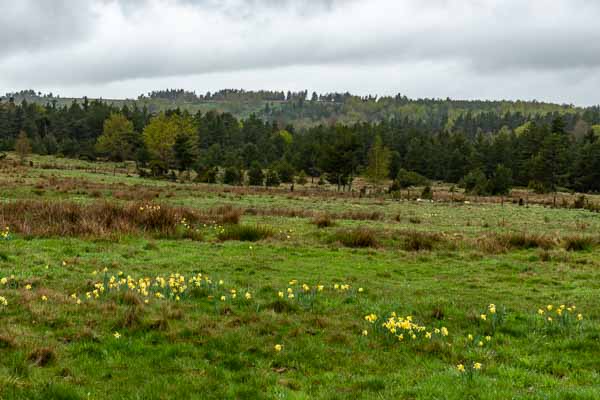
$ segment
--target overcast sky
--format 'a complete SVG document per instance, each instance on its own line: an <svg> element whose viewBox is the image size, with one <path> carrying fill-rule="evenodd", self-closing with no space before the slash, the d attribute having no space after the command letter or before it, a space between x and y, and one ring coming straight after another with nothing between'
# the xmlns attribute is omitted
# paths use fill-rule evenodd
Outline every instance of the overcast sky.
<svg viewBox="0 0 600 400"><path fill-rule="evenodd" d="M600 1L592 0L24 0L16 1L0 0L0 93L30 88L62 95L113 98L133 98L154 89L183 88L201 93L226 88L333 91L386 95L401 93L411 97L436 97L496 99L531 99L585 105L600 104Z"/></svg>

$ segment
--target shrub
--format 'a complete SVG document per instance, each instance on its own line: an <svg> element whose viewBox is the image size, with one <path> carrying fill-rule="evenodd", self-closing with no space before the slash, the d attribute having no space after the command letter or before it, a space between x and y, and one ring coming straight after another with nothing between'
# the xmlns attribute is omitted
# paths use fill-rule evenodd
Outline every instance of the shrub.
<svg viewBox="0 0 600 400"><path fill-rule="evenodd" d="M251 186L262 186L264 182L265 177L263 172L262 169L259 164L255 161L256 162L253 162L248 172L248 184Z"/></svg>
<svg viewBox="0 0 600 400"><path fill-rule="evenodd" d="M281 182L279 176L277 172L273 170L268 170L266 174L265 182L265 186L270 187L274 187L279 186Z"/></svg>
<svg viewBox="0 0 600 400"><path fill-rule="evenodd" d="M422 189L421 197L422 199L431 200L433 197L433 192L431 186L427 185L429 186L424 187L423 191Z"/></svg>
<svg viewBox="0 0 600 400"><path fill-rule="evenodd" d="M293 183L294 178L294 174L295 172L293 166L288 162L284 160L284 161L279 162L275 168L281 182L286 183Z"/></svg>
<svg viewBox="0 0 600 400"><path fill-rule="evenodd" d="M398 190L407 188L413 186L425 186L429 184L428 179L416 172L412 171L408 171L404 169L399 169L397 176L392 185L390 191Z"/></svg>
<svg viewBox="0 0 600 400"><path fill-rule="evenodd" d="M225 169L225 170L223 178L223 182L224 184L233 185L237 185L241 183L242 179L242 175L240 172L240 170L234 167L229 167Z"/></svg>
<svg viewBox="0 0 600 400"><path fill-rule="evenodd" d="M253 242L265 239L272 236L274 233L272 229L266 226L254 225L229 225L221 232L217 236L220 241L227 241L231 240L238 241L248 241Z"/></svg>
<svg viewBox="0 0 600 400"><path fill-rule="evenodd" d="M343 245L347 247L358 248L373 247L377 247L378 243L377 241L375 232L371 230L364 228L356 228L358 229L346 230L341 230L337 232L334 236L334 240L339 242Z"/></svg>

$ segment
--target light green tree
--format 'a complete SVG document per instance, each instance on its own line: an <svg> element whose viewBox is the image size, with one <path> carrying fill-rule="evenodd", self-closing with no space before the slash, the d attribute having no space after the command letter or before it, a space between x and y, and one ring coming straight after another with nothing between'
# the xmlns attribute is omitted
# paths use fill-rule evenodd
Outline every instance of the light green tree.
<svg viewBox="0 0 600 400"><path fill-rule="evenodd" d="M98 139L96 145L96 151L107 156L112 160L119 161L133 159L136 149L139 145L139 139L137 134L135 133L133 123L121 114L113 113L104 122L103 129L103 133Z"/></svg>
<svg viewBox="0 0 600 400"><path fill-rule="evenodd" d="M144 130L143 134L144 142L150 155L151 161L158 162L165 169L171 168L175 161L175 156L174 147L178 136L183 137L193 137L195 130L192 118L188 115L184 114L174 114L168 115L161 113L152 119Z"/></svg>
<svg viewBox="0 0 600 400"><path fill-rule="evenodd" d="M391 153L389 149L383 145L382 138L378 135L375 140L369 151L368 158L368 165L366 171L366 175L369 181L375 184L379 184L387 178L389 174L389 169L391 157Z"/></svg>

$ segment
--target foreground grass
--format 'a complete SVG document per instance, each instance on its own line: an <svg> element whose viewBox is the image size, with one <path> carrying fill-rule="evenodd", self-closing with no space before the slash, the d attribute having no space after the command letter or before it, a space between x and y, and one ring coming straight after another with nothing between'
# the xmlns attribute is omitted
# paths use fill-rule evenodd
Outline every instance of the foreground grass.
<svg viewBox="0 0 600 400"><path fill-rule="evenodd" d="M533 250L489 257L467 252L416 254L390 251L297 247L278 242L257 243L227 242L223 244L144 239L129 236L116 243L75 239L16 239L0 244L0 276L14 275L19 287L0 287L0 295L9 299L9 306L0 309L0 399L51 398L385 398L596 398L599 389L597 356L600 352L598 298L600 272L595 252L569 254L569 260L542 262ZM137 278L180 273L188 276L199 273L207 274L215 281L223 279L226 291L236 287L241 299L221 301L202 296L173 300L151 298L147 305L111 294L76 305L69 294L84 292L96 281L101 281L104 267L110 276L121 271ZM430 326L447 326L449 346L414 346L409 343L388 342L382 334L376 334L363 317L368 314L394 310ZM574 303L585 318L581 327L563 333L533 330L537 308L550 304ZM486 328L477 317L490 302L507 309L510 315L485 349L469 348L466 335L484 333ZM310 306L293 299L278 299L278 291L285 291L291 280L327 286ZM457 363L480 361L484 368L470 377L455 370ZM52 349L48 360L38 360L36 350ZM334 284L351 284L352 290L344 292L333 290ZM247 291L253 295L249 301L241 297ZM282 352L274 351L275 344L283 344ZM361 336L364 329L371 331L368 337Z"/></svg>
<svg viewBox="0 0 600 400"><path fill-rule="evenodd" d="M0 240L0 298L0 349L0 399L383 399L392 398L423 399L598 399L600 391L600 255L598 241L600 218L589 211L510 205L400 202L387 199L334 197L273 191L238 192L236 188L150 181L128 175L132 167L39 157L33 160L39 168L8 168L0 171L0 196L5 220L12 224L11 240ZM149 204L189 208L190 215L174 213L168 229L149 229L145 218L134 225L96 223L109 213L93 205L108 201L132 212L125 222L134 223ZM137 291L140 278L169 277L181 273L190 289L173 297L158 298L153 288L147 296ZM393 311L427 327L413 342L408 331L402 342L380 326ZM81 214L82 218L58 218L59 213L13 212L13 202L33 199L33 210L69 201L67 217ZM113 275L117 281L131 276L136 289L115 288L93 295L98 283L107 284ZM561 324L556 309L576 305L569 323ZM505 320L494 329L488 305L494 303ZM211 285L195 290L191 277L211 277ZM445 327L449 335L423 336ZM372 313L378 317L373 325L364 319ZM482 363L481 369L472 371L473 363Z"/></svg>

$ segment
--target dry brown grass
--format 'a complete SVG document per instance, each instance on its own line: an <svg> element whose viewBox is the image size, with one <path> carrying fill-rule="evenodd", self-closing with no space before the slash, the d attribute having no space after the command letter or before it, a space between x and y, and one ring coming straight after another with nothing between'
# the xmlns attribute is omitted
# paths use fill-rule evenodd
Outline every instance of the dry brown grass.
<svg viewBox="0 0 600 400"><path fill-rule="evenodd" d="M28 200L0 204L0 225L10 226L13 231L28 236L88 236L101 237L112 236L116 234L157 234L163 237L173 235L180 231L182 226L181 222L184 218L190 223L197 223L204 220L203 215L193 209L163 205L142 203L121 203L102 201L88 204L60 201L48 201Z"/></svg>

